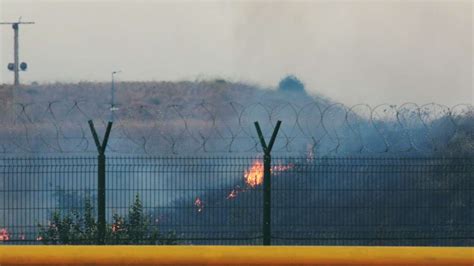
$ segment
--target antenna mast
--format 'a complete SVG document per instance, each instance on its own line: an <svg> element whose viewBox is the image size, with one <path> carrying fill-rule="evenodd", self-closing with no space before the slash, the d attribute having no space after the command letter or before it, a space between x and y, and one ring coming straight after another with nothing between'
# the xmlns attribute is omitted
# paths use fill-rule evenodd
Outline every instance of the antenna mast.
<svg viewBox="0 0 474 266"><path fill-rule="evenodd" d="M19 73L20 69L22 71L26 71L27 67L27 65L25 62L19 63L19 25L22 24L35 24L35 22L21 22L21 16L18 21L19 22L0 22L0 24L7 25L12 25L12 29L14 30L14 63L10 63L8 64L8 68L9 70L14 72L14 85L16 86L20 84Z"/></svg>

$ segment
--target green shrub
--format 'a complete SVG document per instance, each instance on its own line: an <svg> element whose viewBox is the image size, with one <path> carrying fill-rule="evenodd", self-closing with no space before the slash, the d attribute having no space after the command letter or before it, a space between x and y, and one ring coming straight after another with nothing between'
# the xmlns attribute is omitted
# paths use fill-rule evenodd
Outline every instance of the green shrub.
<svg viewBox="0 0 474 266"><path fill-rule="evenodd" d="M50 220L47 225L38 224L39 232L38 240L45 244L96 244L98 239L98 225L94 213L94 209L90 199L85 199L84 210L81 214L76 210L70 210L66 213L62 213L61 210L55 210L51 215ZM137 193L134 203L130 207L128 215L125 218L118 214L113 215L111 224L107 224L106 228L105 239L106 244L133 244L164 245L174 245L178 243L176 234L174 232L160 233L156 227L152 227L148 216L144 212L142 203Z"/></svg>

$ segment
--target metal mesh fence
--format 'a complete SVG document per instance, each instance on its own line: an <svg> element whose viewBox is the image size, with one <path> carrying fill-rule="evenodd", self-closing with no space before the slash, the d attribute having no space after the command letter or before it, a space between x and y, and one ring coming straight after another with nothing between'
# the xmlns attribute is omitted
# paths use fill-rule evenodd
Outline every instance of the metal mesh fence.
<svg viewBox="0 0 474 266"><path fill-rule="evenodd" d="M272 183L273 235L274 243L286 244L352 245L474 245L474 211L473 200L474 176L473 159L465 158L331 158L314 160L308 163L295 163L295 167L275 178Z"/></svg>
<svg viewBox="0 0 474 266"><path fill-rule="evenodd" d="M95 157L46 158L1 158L0 163L0 226L1 230L0 239L6 242L29 244L41 239L38 233L39 229L38 224L46 225L51 224L51 219L54 211L66 213L83 210L86 198L96 199L97 183L97 169Z"/></svg>
<svg viewBox="0 0 474 266"><path fill-rule="evenodd" d="M195 244L256 244L261 236L262 225L262 208L261 185L252 187L245 183L244 179L245 171L253 164L254 158L188 158L145 158L112 158L108 160L107 199L107 217L111 217L115 214L119 214L123 217L129 213L131 203L139 196L143 203L144 209L148 215L153 229L157 229L166 234L175 233L175 237L184 243ZM233 198L233 194L240 196L238 200ZM237 195L245 190L245 195Z"/></svg>
<svg viewBox="0 0 474 266"><path fill-rule="evenodd" d="M387 245L472 246L474 242L474 158L364 158L360 157L344 158L281 157L272 159L271 206L271 232L272 244L305 245ZM263 194L263 163L259 157L108 157L106 167L106 244L262 244ZM97 157L0 158L0 244L95 244L97 235Z"/></svg>

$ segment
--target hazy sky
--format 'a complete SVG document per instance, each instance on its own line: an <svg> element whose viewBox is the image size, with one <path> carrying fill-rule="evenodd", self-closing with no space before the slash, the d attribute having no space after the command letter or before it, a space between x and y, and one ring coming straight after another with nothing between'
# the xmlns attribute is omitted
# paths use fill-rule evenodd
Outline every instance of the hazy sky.
<svg viewBox="0 0 474 266"><path fill-rule="evenodd" d="M310 1L111 1L42 1L0 0L0 21L10 21L22 16L23 21L33 20L37 24L20 27L20 60L29 63L29 70L21 76L23 82L75 82L83 80L108 81L112 70L122 70L118 80L191 80L217 77L275 87L281 77L291 73L299 77L310 91L321 93L339 101L350 104L365 102L372 104L388 102L396 104L407 101L422 103L435 102L451 105L458 103L474 103L473 81L473 3L469 1ZM13 76L5 67L12 59L12 30L8 25L0 28L0 83L11 83Z"/></svg>

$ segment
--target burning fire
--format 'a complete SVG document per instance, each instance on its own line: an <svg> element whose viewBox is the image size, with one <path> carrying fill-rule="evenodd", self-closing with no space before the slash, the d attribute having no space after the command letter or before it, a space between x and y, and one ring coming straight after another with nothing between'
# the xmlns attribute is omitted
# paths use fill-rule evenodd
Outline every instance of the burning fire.
<svg viewBox="0 0 474 266"><path fill-rule="evenodd" d="M247 187L243 188L237 186L230 191L226 198L228 200L236 199L239 193L244 192L248 189L252 189L262 184L264 179L264 166L261 160L255 160L251 166L246 170L244 172L244 181ZM292 163L287 165L278 165L272 166L270 170L272 173L277 172L281 172L286 171L293 168L294 166ZM204 205L203 201L199 197L195 197L194 205L197 209L198 213L200 213L203 211Z"/></svg>
<svg viewBox="0 0 474 266"><path fill-rule="evenodd" d="M237 193L239 193L234 189L233 189L226 198L227 199L233 199L237 197Z"/></svg>
<svg viewBox="0 0 474 266"><path fill-rule="evenodd" d="M2 228L1 230L0 228L0 241L6 241L10 240L10 237L6 228Z"/></svg>
<svg viewBox="0 0 474 266"><path fill-rule="evenodd" d="M119 225L115 224L112 224L112 232L117 232L119 229Z"/></svg>
<svg viewBox="0 0 474 266"><path fill-rule="evenodd" d="M259 185L263 183L264 170L263 163L259 160L255 161L254 161L253 165L247 170L245 170L244 175L244 180L247 185L252 188L254 188Z"/></svg>
<svg viewBox="0 0 474 266"><path fill-rule="evenodd" d="M194 204L197 208L197 211L200 212L202 212L204 207L203 201L198 197L197 196L194 202Z"/></svg>
<svg viewBox="0 0 474 266"><path fill-rule="evenodd" d="M238 193L245 191L239 186L236 186L228 195L226 198L227 199L235 199L237 197Z"/></svg>
<svg viewBox="0 0 474 266"><path fill-rule="evenodd" d="M273 166L271 169L272 173L273 171L277 172L281 172L286 171L294 167L293 163L288 165L281 165Z"/></svg>
<svg viewBox="0 0 474 266"><path fill-rule="evenodd" d="M264 177L264 166L261 160L255 160L251 166L246 170L244 172L244 182L248 188L255 188L263 183ZM286 171L294 167L293 163L286 165L276 165L271 167L270 172L281 172ZM235 199L240 192L245 192L245 189L243 189L238 186L235 187L228 195L226 199Z"/></svg>
<svg viewBox="0 0 474 266"><path fill-rule="evenodd" d="M263 164L260 160L256 160L249 169L245 171L244 176L244 180L247 185L252 188L254 188L259 185L263 183L264 172L264 168ZM276 165L271 167L270 171L273 172L279 172L286 171L294 167L293 163L288 165Z"/></svg>

